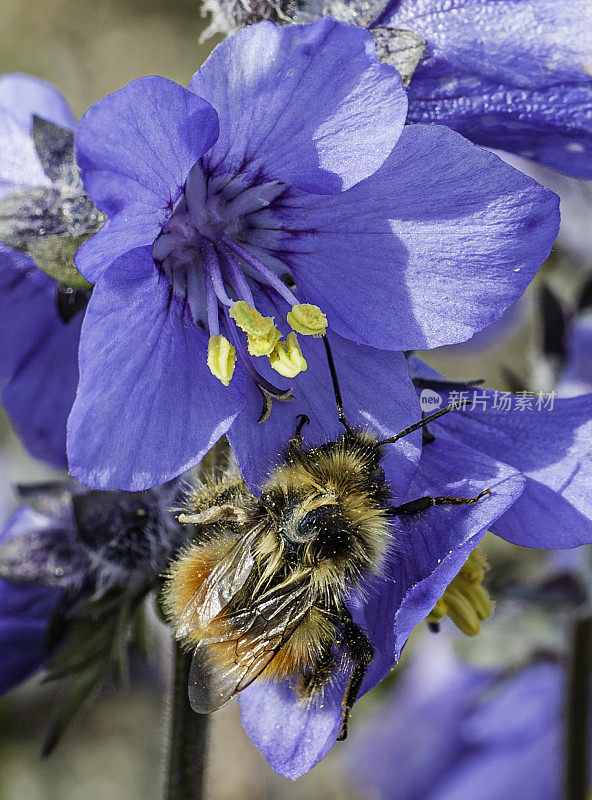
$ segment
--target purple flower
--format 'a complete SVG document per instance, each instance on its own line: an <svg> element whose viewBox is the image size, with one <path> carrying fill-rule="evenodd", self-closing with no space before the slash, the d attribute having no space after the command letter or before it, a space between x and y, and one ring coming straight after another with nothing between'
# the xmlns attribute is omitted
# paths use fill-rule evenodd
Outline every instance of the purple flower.
<svg viewBox="0 0 592 800"><path fill-rule="evenodd" d="M43 666L50 659L47 644L49 623L62 594L62 590L56 587L23 585L0 579L0 695L9 691ZM6 544L18 531L10 524L0 528L0 547Z"/></svg>
<svg viewBox="0 0 592 800"><path fill-rule="evenodd" d="M116 614L128 598L135 598L131 608L137 611L138 603L153 586L185 536L169 511L178 493L178 484L172 484L141 493L88 491L73 482L25 487L20 489L22 503L10 516L0 531L0 641L2 645L0 693L5 692L46 664L57 651L63 637L85 618L81 612L89 602L100 601L108 592L112 599L103 609L98 604L90 618L97 629L103 622L102 614ZM107 649L113 651L113 642L107 629ZM89 657L100 655L91 649ZM113 602L115 594L121 603Z"/></svg>
<svg viewBox="0 0 592 800"><path fill-rule="evenodd" d="M434 642L420 649L384 707L354 733L346 751L349 772L358 784L379 800L498 800L512 797L521 800L559 800L561 793L562 756L562 706L564 690L562 670L557 663L542 663L531 665L512 675L471 667L455 659L446 649L447 642Z"/></svg>
<svg viewBox="0 0 592 800"><path fill-rule="evenodd" d="M460 386L448 383L434 371L413 358L412 369L419 394L429 392L443 408L450 402L469 400L469 406L461 412L449 414L437 421L432 428L437 440L448 443L445 459L453 458L455 450L460 445L470 447L486 457L519 471L526 482L520 498L491 527L492 532L513 543L528 547L557 549L574 547L592 542L592 505L589 489L592 472L590 445L592 438L592 394L563 399L550 395L526 393L516 395L477 387ZM434 444L424 446L424 456Z"/></svg>
<svg viewBox="0 0 592 800"><path fill-rule="evenodd" d="M526 409L515 410L525 403L519 397L484 389L451 384L413 358L411 364L418 393L433 393L441 407L458 398L460 391L477 392L475 407L449 414L429 425L418 468L411 483L401 481L403 454L386 468L387 477L396 495L407 501L425 495L474 496L488 487L493 493L470 508L442 507L398 519L392 533L397 544L383 579L372 585L366 600L352 599L350 606L355 619L368 634L376 653L361 691L365 692L383 679L397 661L412 629L425 619L487 529L519 545L540 548L572 548L592 541L592 511L589 494L590 476L589 455L592 432L592 396L573 399L526 397ZM253 685L239 696L244 729L275 770L292 779L310 770L333 746L339 727L344 676L338 676L319 706L302 707L290 685Z"/></svg>
<svg viewBox="0 0 592 800"><path fill-rule="evenodd" d="M326 19L310 25L277 28L267 22L244 29L217 47L186 89L159 77L142 78L94 105L84 116L77 135L78 157L88 194L110 218L102 230L78 250L77 267L95 286L85 320L80 351L80 386L69 424L69 461L72 472L87 485L137 489L162 482L196 464L219 437L227 433L247 480L253 484L292 430L296 414L304 410L311 418L310 436L326 440L337 432L322 344L313 338L329 327L344 383L358 384L350 399L352 420L394 429L401 423L400 410L416 408L400 352L378 353L461 341L495 320L521 294L552 245L558 227L555 197L445 128L413 126L403 130L407 100L397 72L375 60L371 37L363 30ZM366 363L375 355L397 389L379 398ZM268 421L255 425L261 413L261 393L269 400L294 396L296 404L275 404ZM312 334L300 347L295 333Z"/></svg>
<svg viewBox="0 0 592 800"><path fill-rule="evenodd" d="M45 239L38 229L60 224L45 214L46 202L55 202L59 187L67 188L71 205L80 195L66 178L51 171L56 164L43 159L43 134L51 135L56 129L72 136L75 120L63 96L53 87L41 80L13 73L0 79L0 239L6 237L14 247L0 242L0 346L2 353L0 368L1 398L16 431L32 454L56 467L66 467L66 422L73 403L78 379L77 353L84 308L89 292L65 286L61 287L36 264L34 257L41 258L40 241L51 241L50 247L56 247L56 236ZM61 207L56 203L55 210L47 213L56 215ZM34 142L33 126L38 134Z"/></svg>
<svg viewBox="0 0 592 800"><path fill-rule="evenodd" d="M392 0L371 26L414 31L428 42L422 60L412 78L409 88L409 121L425 123L433 122L451 127L478 144L509 151L576 177L592 179L592 7L587 0L558 3L551 0L487 0L477 3L452 3L447 0Z"/></svg>

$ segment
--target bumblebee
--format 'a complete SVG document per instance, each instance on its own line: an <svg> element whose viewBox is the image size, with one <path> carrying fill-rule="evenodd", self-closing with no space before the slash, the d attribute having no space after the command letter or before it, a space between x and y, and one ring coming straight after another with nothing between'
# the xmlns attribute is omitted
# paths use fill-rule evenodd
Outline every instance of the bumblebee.
<svg viewBox="0 0 592 800"><path fill-rule="evenodd" d="M291 679L304 702L315 700L339 669L348 674L339 740L347 737L349 716L374 653L368 636L353 619L345 599L362 588L369 576L379 575L386 555L394 543L389 524L393 517L417 513L439 504L473 504L490 490L472 498L425 497L400 505L391 505L391 495L381 464L387 446L462 404L451 405L388 439L380 440L369 431L352 428L345 418L341 395L329 344L324 336L339 418L345 429L341 438L308 449L303 445L302 430L308 419L302 414L281 460L257 498L250 491L236 470L193 491L180 521L196 525L196 538L170 566L164 590L164 605L177 636L193 653L188 689L191 707L200 714L216 710L257 679L272 681Z"/></svg>

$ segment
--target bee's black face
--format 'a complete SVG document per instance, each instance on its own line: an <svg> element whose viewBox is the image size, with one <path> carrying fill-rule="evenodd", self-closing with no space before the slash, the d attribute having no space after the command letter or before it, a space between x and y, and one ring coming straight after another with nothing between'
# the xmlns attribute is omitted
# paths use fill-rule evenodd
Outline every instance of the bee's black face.
<svg viewBox="0 0 592 800"><path fill-rule="evenodd" d="M296 527L297 542L309 542L315 540L328 540L339 530L343 528L345 524L339 509L338 505L326 505L314 509L307 513Z"/></svg>
<svg viewBox="0 0 592 800"><path fill-rule="evenodd" d="M292 557L310 564L317 564L325 559L339 557L347 552L350 535L347 524L338 505L334 503L317 507L303 514L302 503L286 509L279 526L279 532Z"/></svg>

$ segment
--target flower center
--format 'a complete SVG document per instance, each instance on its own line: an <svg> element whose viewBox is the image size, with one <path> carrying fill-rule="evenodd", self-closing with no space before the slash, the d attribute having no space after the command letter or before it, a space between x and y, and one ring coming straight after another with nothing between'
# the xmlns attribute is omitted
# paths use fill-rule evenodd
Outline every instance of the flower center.
<svg viewBox="0 0 592 800"><path fill-rule="evenodd" d="M257 253L273 251L285 237L278 202L288 188L280 180L254 184L239 175L208 179L199 161L192 169L186 181L184 192L175 205L171 215L154 244L152 254L156 265L169 281L173 292L182 299L196 324L210 332L207 367L226 385L230 383L238 356L245 371L265 394L288 400L285 390L278 389L258 373L248 356L267 357L272 367L284 377L292 378L307 368L294 330L302 335L323 336L327 326L326 317L317 306L302 304L280 276L286 272L281 262L275 257L264 263ZM284 341L272 318L264 316L256 309L252 291L255 286L264 287L288 305L287 321L293 330ZM237 329L246 335L246 345Z"/></svg>

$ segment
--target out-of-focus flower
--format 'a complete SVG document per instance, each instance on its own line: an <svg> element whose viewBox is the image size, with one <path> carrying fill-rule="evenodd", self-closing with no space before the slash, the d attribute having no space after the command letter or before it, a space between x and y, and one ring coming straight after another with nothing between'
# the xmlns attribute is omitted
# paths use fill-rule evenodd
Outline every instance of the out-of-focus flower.
<svg viewBox="0 0 592 800"><path fill-rule="evenodd" d="M455 3L448 0L392 0L387 3L370 0L205 0L204 6L214 17L206 35L269 19L282 24L308 22L324 15L370 28L377 41L380 57L398 68L409 84L409 122L442 124L455 129L477 144L507 150L575 177L592 178L592 11L588 0L559 3L552 0L483 0L477 3Z"/></svg>
<svg viewBox="0 0 592 800"><path fill-rule="evenodd" d="M57 587L38 586L34 587L15 584L0 578L0 694L4 694L35 672L47 662L49 656L47 648L47 636L50 619L61 597L62 591ZM3 476L0 479L0 524L4 524L9 512L9 497ZM9 541L12 532L5 526L0 532L0 548Z"/></svg>
<svg viewBox="0 0 592 800"><path fill-rule="evenodd" d="M507 800L559 800L561 792L562 758L562 709L564 684L561 666L556 663L536 663L517 672L505 675L497 671L478 669L462 663L449 652L449 643L441 640L420 648L389 699L376 715L358 727L346 750L349 774L378 800Z"/></svg>
<svg viewBox="0 0 592 800"><path fill-rule="evenodd" d="M128 619L132 619L145 595L155 584L184 535L169 511L178 490L176 485L161 487L140 494L88 491L73 482L24 487L20 491L23 503L7 520L0 534L0 633L2 644L2 672L0 691L5 692L54 658L60 666L59 674L73 673L91 663L97 666L96 681L100 678L117 648L117 637L126 637ZM66 641L65 655L59 652Z"/></svg>
<svg viewBox="0 0 592 800"><path fill-rule="evenodd" d="M574 397L586 393L592 392L592 309L588 309L573 318L568 328L566 345L567 349L566 359L557 384L557 393L563 397Z"/></svg>
<svg viewBox="0 0 592 800"><path fill-rule="evenodd" d="M367 421L370 414L382 425L398 425L387 395L378 404L374 380L363 384L358 370L374 349L395 351L461 341L496 319L520 295L547 254L557 232L556 198L446 128L413 126L403 130L407 101L397 72L377 62L368 32L326 19L309 25L278 28L268 23L243 29L217 47L190 83L190 91L158 77L141 79L94 105L83 118L77 136L79 162L89 195L110 218L101 231L78 250L77 266L95 286L85 320L80 355L81 381L69 425L69 461L72 472L87 485L136 489L160 483L194 465L223 433L227 433L248 482L255 483L256 468L275 456L298 411L307 410L311 435L326 440L337 432L322 344L314 339L329 326L342 373L351 369L359 387L352 397L353 421ZM278 406L264 424L257 426L262 404L257 388L268 398L286 399L290 388L299 407ZM399 352L388 357L400 404L413 404L408 382L394 378L404 372ZM271 366L285 377L308 367L289 383L277 380ZM290 327L304 336L299 346L295 336L279 343Z"/></svg>
<svg viewBox="0 0 592 800"><path fill-rule="evenodd" d="M78 379L77 353L84 308L90 295L90 286L74 269L73 258L77 246L101 225L102 217L83 190L75 160L73 132L76 122L63 96L43 80L13 73L0 78L0 346L2 350L0 369L0 387L2 402L10 416L16 431L32 454L56 467L66 467L66 421L73 403Z"/></svg>

